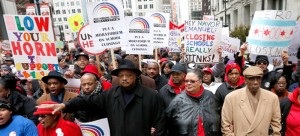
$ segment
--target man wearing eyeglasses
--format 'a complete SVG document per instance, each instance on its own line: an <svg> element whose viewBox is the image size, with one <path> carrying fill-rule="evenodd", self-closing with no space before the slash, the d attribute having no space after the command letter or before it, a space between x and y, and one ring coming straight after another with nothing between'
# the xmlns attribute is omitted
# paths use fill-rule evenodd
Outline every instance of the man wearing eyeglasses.
<svg viewBox="0 0 300 136"><path fill-rule="evenodd" d="M54 114L52 114L53 110L54 109L48 108L38 108L36 112L33 114L40 117L38 118L40 123L37 125L38 131L38 135L41 136L82 136L81 130L79 126L76 124L72 122L67 121L61 118L61 112L57 112ZM48 101L44 102L40 104L57 104L56 102Z"/></svg>

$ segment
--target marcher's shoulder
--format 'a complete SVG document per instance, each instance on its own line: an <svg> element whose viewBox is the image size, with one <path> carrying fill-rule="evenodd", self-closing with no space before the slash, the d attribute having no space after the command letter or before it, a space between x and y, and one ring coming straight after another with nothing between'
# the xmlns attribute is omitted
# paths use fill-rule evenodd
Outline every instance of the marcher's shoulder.
<svg viewBox="0 0 300 136"><path fill-rule="evenodd" d="M76 130L80 129L79 125L73 122L67 121L65 119L65 125L69 127L71 129L75 129Z"/></svg>
<svg viewBox="0 0 300 136"><path fill-rule="evenodd" d="M43 102L46 101L47 101L47 100L50 96L50 94L46 94L44 93L40 98L36 100L36 102L38 105Z"/></svg>
<svg viewBox="0 0 300 136"><path fill-rule="evenodd" d="M34 126L36 125L33 123L34 122L20 115L15 115L12 117L15 122L19 122L18 123L20 126L21 124L25 126L35 125Z"/></svg>
<svg viewBox="0 0 300 136"><path fill-rule="evenodd" d="M66 94L70 96L72 98L77 97L79 95L77 93L66 91Z"/></svg>
<svg viewBox="0 0 300 136"><path fill-rule="evenodd" d="M275 99L278 99L278 96L274 93L268 90L264 89L261 88L261 92L268 97L265 98Z"/></svg>
<svg viewBox="0 0 300 136"><path fill-rule="evenodd" d="M247 93L245 91L247 90L245 88L241 88L236 90L235 90L226 95L226 98L229 99L233 99L241 97L243 94L243 93Z"/></svg>

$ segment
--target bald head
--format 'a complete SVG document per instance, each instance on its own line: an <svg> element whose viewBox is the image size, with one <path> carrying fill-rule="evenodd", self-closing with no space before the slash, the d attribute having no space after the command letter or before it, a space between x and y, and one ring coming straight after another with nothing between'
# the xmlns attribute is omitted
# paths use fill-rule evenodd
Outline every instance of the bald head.
<svg viewBox="0 0 300 136"><path fill-rule="evenodd" d="M83 91L84 94L91 94L96 88L98 84L98 81L96 75L95 75L91 73L85 73L80 79L81 83L81 87Z"/></svg>

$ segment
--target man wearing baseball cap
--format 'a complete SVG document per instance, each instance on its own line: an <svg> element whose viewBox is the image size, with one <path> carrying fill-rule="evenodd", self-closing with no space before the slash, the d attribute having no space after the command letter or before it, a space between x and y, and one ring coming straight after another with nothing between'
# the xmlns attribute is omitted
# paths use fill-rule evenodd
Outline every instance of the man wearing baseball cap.
<svg viewBox="0 0 300 136"><path fill-rule="evenodd" d="M76 124L72 122L67 121L61 118L61 112L57 112L54 114L52 114L53 110L52 108L41 108L39 107L35 113L33 114L40 117L38 118L40 123L37 125L38 131L38 135L41 136L82 136L81 130L79 126ZM44 102L40 103L42 104L57 104L56 102L48 101Z"/></svg>

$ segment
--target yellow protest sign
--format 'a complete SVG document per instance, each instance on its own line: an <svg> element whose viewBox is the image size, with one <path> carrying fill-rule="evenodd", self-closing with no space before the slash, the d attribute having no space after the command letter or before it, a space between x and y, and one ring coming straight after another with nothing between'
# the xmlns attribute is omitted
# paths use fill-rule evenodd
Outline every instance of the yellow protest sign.
<svg viewBox="0 0 300 136"><path fill-rule="evenodd" d="M82 14L76 14L68 18L68 23L71 28L72 32L78 32L80 29L84 24L84 20L81 15Z"/></svg>

